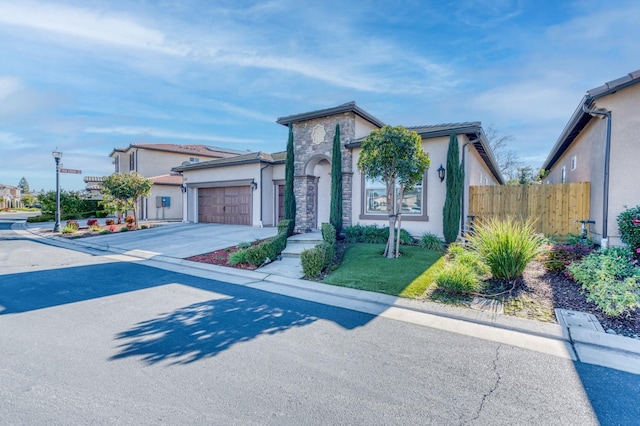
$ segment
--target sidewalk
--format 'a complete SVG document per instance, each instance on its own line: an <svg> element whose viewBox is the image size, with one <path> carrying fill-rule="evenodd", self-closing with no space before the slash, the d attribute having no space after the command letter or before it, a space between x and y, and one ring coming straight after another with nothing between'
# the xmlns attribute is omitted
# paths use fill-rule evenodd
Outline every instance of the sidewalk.
<svg viewBox="0 0 640 426"><path fill-rule="evenodd" d="M272 232L275 236L276 228L251 228L247 227L229 228L225 225L173 224L163 227L153 235L118 242L103 237L130 237L135 233L72 240L43 234L40 229L19 224L14 226L15 231L50 244L69 249L104 255L124 255L117 258L126 261L141 261L150 266L171 271L243 285L269 292L366 313L519 347L573 360L620 370L640 375L640 340L605 333L576 322L563 325L534 321L477 310L395 297L383 294L335 286L263 272L251 271L187 261L182 258L237 244L243 237ZM148 250L149 244L153 244L154 249L163 248L165 253ZM187 240L189 251L183 246ZM217 241L220 235L226 236ZM175 250L176 244L181 249Z"/></svg>

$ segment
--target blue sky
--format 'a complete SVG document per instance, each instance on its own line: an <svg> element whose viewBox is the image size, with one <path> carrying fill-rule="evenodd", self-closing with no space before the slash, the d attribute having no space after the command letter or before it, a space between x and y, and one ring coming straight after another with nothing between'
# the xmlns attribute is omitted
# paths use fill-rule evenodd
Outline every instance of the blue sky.
<svg viewBox="0 0 640 426"><path fill-rule="evenodd" d="M516 138L510 144L522 160L538 169L586 90L640 68L640 2L515 0L407 1L339 1L151 0L0 1L0 183L16 185L24 175L34 190L55 188L55 168L51 150L62 150L64 167L83 170L82 175L61 175L63 189L83 189L83 175L102 176L114 171L108 156L112 149L138 142L197 143L233 148L273 152L286 149L287 129L275 123L277 117L330 107L352 101L388 124L405 126L478 120Z"/></svg>

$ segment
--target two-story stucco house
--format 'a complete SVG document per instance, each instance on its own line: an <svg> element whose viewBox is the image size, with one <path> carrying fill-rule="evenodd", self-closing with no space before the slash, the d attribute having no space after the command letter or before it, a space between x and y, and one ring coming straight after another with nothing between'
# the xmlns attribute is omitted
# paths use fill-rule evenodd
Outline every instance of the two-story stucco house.
<svg viewBox="0 0 640 426"><path fill-rule="evenodd" d="M365 179L357 167L361 140L373 130L382 127L384 123L351 102L331 108L281 117L276 122L285 126L292 125L294 137L294 188L296 203L296 229L302 231L319 228L321 223L329 221L332 151L336 125L340 125L340 139L342 147L343 201L343 222L345 226L356 224L386 224L385 185ZM274 226L282 217L283 208L286 152L273 153L255 152L234 157L213 160L175 167L174 171L182 173L187 190L185 201L185 217L191 222L231 223L258 226ZM442 213L445 197L445 183L439 179L437 170L441 164L445 164L450 133L457 135L461 151L465 152L465 197L468 201L468 189L470 185L503 184L503 179L498 169L479 122L410 127L422 137L422 146L432 160L432 167L425 172L422 182L406 194L403 201L403 227L416 236L428 231L442 237Z"/></svg>
<svg viewBox="0 0 640 426"><path fill-rule="evenodd" d="M231 157L241 154L243 151L199 145L182 145L163 143L136 143L124 148L115 148L110 154L115 168L114 173L125 173L136 172L152 180L151 195L141 200L139 208L139 219L183 220L183 179L178 173L170 171L174 167L185 164L196 164L202 161ZM98 187L101 179L85 178L85 182L94 187Z"/></svg>
<svg viewBox="0 0 640 426"><path fill-rule="evenodd" d="M596 88L589 90L580 102L544 163L542 167L548 174L543 183L590 182L591 218L595 223L591 228L594 240L598 241L604 246L621 244L616 218L627 206L632 207L640 204L640 174L638 164L640 157L640 69Z"/></svg>
<svg viewBox="0 0 640 426"><path fill-rule="evenodd" d="M23 207L21 189L17 187L9 185L0 184L0 209L8 208L12 208Z"/></svg>

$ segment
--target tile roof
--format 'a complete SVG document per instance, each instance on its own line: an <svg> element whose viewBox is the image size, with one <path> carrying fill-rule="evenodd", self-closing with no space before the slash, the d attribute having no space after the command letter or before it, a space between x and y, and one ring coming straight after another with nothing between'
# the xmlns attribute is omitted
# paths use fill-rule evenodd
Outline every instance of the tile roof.
<svg viewBox="0 0 640 426"><path fill-rule="evenodd" d="M253 163L261 162L273 164L283 162L286 157L286 152L282 152L271 154L260 151L232 157L221 158L172 168L172 171L179 172L189 170L202 169L219 167L233 165Z"/></svg>
<svg viewBox="0 0 640 426"><path fill-rule="evenodd" d="M239 150L217 147L199 144L190 144L184 145L164 143L136 143L124 148L115 148L110 155L111 156L116 152L126 152L132 148L145 149L177 153L188 154L211 157L216 157L216 158L233 156L243 154L247 152Z"/></svg>
<svg viewBox="0 0 640 426"><path fill-rule="evenodd" d="M150 178L154 184L165 185L182 185L182 176L177 173L170 173L152 177Z"/></svg>

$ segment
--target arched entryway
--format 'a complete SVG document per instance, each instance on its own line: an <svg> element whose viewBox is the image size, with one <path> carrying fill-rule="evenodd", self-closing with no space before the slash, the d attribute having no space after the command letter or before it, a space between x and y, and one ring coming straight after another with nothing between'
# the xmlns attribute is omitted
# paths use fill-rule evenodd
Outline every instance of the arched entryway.
<svg viewBox="0 0 640 426"><path fill-rule="evenodd" d="M309 159L305 168L306 175L314 178L313 190L314 194L308 194L309 197L315 195L313 202L313 215L315 219L315 228L319 229L322 223L329 222L330 215L331 193L331 163L329 157L322 154L318 154Z"/></svg>

